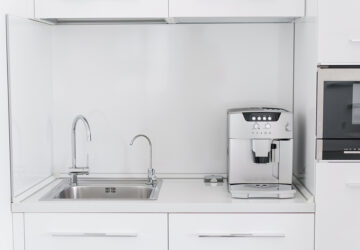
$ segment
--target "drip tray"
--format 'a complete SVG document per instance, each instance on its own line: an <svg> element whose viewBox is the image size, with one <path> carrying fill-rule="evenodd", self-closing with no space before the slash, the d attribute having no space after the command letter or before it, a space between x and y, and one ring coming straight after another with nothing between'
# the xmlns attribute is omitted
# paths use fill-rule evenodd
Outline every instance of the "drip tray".
<svg viewBox="0 0 360 250"><path fill-rule="evenodd" d="M257 183L255 184L234 184L230 185L230 192L233 198L247 199L252 198L272 198L285 199L294 198L296 192L295 188L291 185L285 184L263 184Z"/></svg>

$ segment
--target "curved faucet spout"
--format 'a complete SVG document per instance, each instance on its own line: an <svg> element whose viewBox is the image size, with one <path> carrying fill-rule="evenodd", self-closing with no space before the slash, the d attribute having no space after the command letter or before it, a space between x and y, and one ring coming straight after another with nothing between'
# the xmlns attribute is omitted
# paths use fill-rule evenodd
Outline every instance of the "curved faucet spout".
<svg viewBox="0 0 360 250"><path fill-rule="evenodd" d="M74 120L73 120L71 133L72 151L72 166L70 172L72 179L71 181L73 185L77 185L77 175L80 174L89 174L88 167L88 161L85 168L80 168L77 166L77 162L76 141L76 130L78 122L78 121L82 121L85 127L87 136L87 140L90 141L92 140L91 132L89 124L86 118L82 115L77 115L79 116L76 116ZM87 156L87 162L88 160L88 154Z"/></svg>
<svg viewBox="0 0 360 250"><path fill-rule="evenodd" d="M155 171L152 166L152 143L149 137L143 134L138 134L131 140L130 145L131 146L132 146L134 142L137 138L142 137L146 139L149 145L150 157L150 162L148 170L148 177L147 184L152 185L154 185L156 182L157 177L156 176Z"/></svg>

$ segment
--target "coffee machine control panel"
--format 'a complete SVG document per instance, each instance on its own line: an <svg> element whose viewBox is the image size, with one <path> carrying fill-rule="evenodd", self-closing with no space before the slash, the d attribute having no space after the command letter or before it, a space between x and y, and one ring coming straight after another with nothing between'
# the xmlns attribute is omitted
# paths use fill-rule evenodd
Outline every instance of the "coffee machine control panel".
<svg viewBox="0 0 360 250"><path fill-rule="evenodd" d="M292 138L292 113L285 110L273 109L259 109L246 110L242 109L228 111L229 127L229 138L259 138L257 139L265 138L276 137L285 139Z"/></svg>
<svg viewBox="0 0 360 250"><path fill-rule="evenodd" d="M281 114L281 112L243 112L243 115L246 121L261 122L274 122L278 121Z"/></svg>

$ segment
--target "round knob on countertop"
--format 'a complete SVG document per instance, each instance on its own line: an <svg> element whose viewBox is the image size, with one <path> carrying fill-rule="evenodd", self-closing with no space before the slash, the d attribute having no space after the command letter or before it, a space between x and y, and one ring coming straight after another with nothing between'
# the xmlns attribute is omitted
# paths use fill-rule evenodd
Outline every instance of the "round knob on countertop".
<svg viewBox="0 0 360 250"><path fill-rule="evenodd" d="M265 128L268 129L272 128L271 127L271 126L268 122L266 125L265 123Z"/></svg>
<svg viewBox="0 0 360 250"><path fill-rule="evenodd" d="M255 123L253 128L256 129L260 129L260 125L257 123Z"/></svg>

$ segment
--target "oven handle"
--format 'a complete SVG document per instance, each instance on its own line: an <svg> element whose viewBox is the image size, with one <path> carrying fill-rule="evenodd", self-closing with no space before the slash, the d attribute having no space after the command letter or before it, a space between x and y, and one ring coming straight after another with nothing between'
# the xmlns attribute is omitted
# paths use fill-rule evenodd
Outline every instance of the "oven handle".
<svg viewBox="0 0 360 250"><path fill-rule="evenodd" d="M360 154L360 151L344 151L344 154Z"/></svg>

